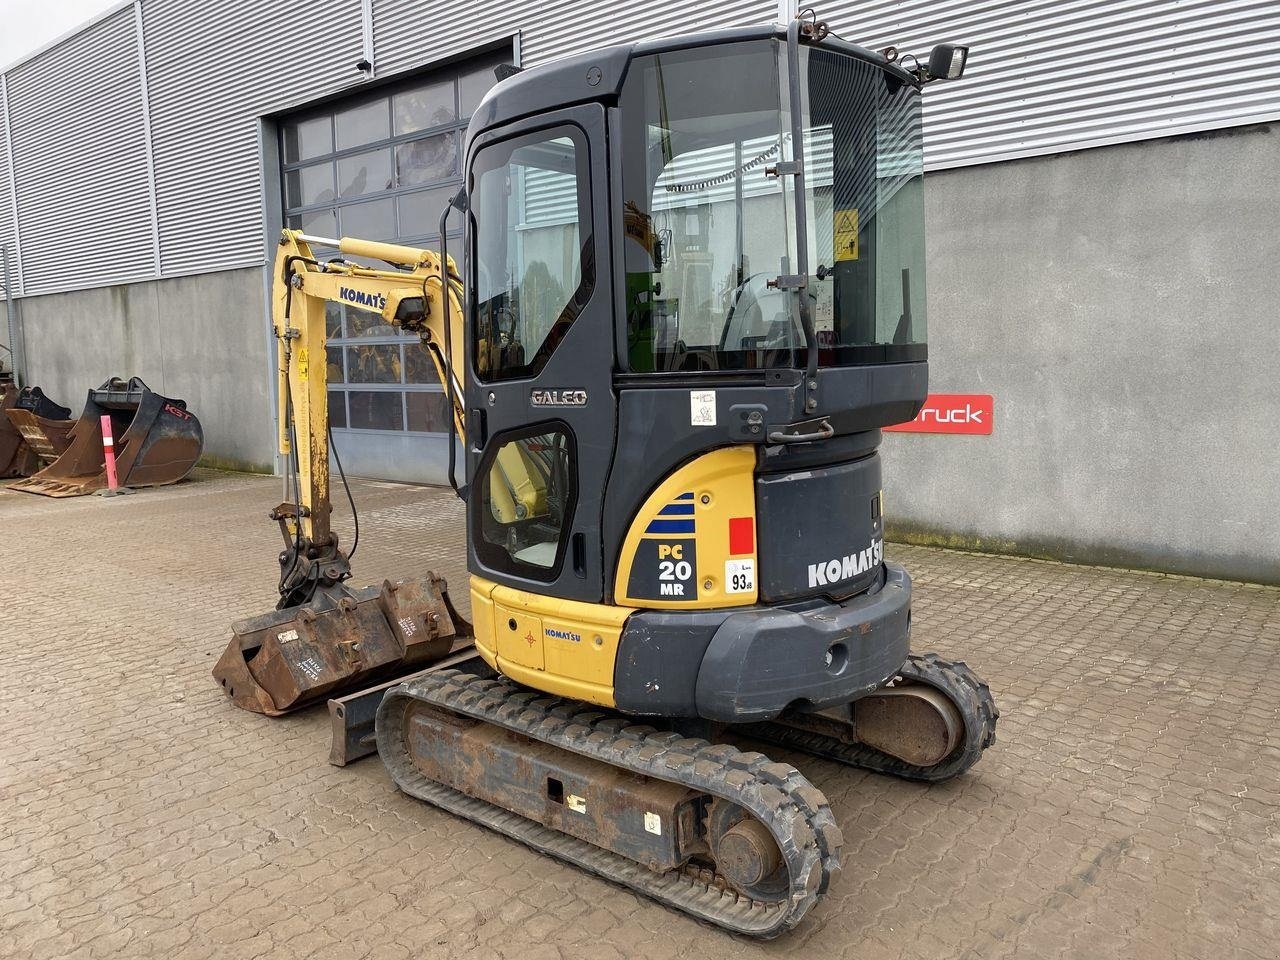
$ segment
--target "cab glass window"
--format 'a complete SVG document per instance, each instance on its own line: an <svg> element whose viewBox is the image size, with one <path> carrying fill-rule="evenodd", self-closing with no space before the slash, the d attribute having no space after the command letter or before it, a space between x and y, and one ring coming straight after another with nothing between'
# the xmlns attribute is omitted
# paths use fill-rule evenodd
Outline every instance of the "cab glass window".
<svg viewBox="0 0 1280 960"><path fill-rule="evenodd" d="M585 306L594 284L588 159L585 138L576 127L559 127L483 148L476 155L471 172L471 216L474 272L472 277L475 318L471 332L475 374L486 382L536 376Z"/></svg>
<svg viewBox="0 0 1280 960"><path fill-rule="evenodd" d="M765 171L781 162L784 137L778 49L774 42L729 43L638 58L630 65L623 91L623 134L624 242L629 366L636 372L681 372L794 366L805 342L797 322L792 294L769 285L786 256L788 225L782 183Z"/></svg>
<svg viewBox="0 0 1280 960"><path fill-rule="evenodd" d="M641 56L630 65L622 92L622 168L628 366L633 372L720 371L804 366L808 358L798 305L807 297L822 366L915 361L926 359L923 251L922 146L919 92L902 74L836 50L802 46L799 67L801 116L792 118L785 47L773 40L758 40ZM808 271L799 293L778 282L799 270L797 219L805 211ZM804 190L790 174L799 155L797 136L803 145Z"/></svg>
<svg viewBox="0 0 1280 960"><path fill-rule="evenodd" d="M475 547L482 562L491 568L537 579L552 579L560 566L575 499L572 440L566 429L548 429L545 425L494 445L494 451L483 466L477 524L481 535Z"/></svg>

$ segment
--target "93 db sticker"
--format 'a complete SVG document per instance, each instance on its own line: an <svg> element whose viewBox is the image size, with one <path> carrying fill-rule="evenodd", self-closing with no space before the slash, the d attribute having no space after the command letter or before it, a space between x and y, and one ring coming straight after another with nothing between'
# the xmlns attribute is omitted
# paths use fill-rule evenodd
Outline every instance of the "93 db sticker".
<svg viewBox="0 0 1280 960"><path fill-rule="evenodd" d="M743 593L750 593L755 591L754 567L754 559L731 559L725 561L725 592L730 594Z"/></svg>

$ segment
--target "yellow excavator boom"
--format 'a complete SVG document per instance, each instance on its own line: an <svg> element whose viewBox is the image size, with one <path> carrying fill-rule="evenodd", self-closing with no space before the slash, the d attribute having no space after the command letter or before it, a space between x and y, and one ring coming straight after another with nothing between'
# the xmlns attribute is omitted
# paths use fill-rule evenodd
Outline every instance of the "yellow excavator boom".
<svg viewBox="0 0 1280 960"><path fill-rule="evenodd" d="M330 539L329 462L326 313L329 302L380 316L388 325L418 333L444 387L459 436L463 429L461 364L449 362L463 350L461 282L455 263L449 258L446 290L440 256L434 251L353 238L325 239L286 229L282 232L275 259L273 298L273 328L277 343L280 454L296 458L296 504L285 504L282 517L294 534L294 523L301 523L301 535L317 545ZM334 247L343 257L318 260L312 246ZM384 261L386 268L370 267L347 257Z"/></svg>

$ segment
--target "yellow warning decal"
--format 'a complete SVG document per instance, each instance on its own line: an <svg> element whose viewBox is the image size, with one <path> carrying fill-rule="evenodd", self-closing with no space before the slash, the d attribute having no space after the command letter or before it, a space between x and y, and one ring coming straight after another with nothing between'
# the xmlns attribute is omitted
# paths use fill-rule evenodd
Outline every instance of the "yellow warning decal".
<svg viewBox="0 0 1280 960"><path fill-rule="evenodd" d="M859 259L859 252L858 225L859 217L857 208L838 209L834 213L833 238L833 256L835 261L846 261Z"/></svg>

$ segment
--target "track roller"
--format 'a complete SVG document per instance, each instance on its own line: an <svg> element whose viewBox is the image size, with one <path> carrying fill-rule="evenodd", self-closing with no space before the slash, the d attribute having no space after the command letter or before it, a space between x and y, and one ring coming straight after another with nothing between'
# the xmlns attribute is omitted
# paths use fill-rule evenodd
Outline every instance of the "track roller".
<svg viewBox="0 0 1280 960"><path fill-rule="evenodd" d="M842 838L824 795L791 766L773 762L761 754L639 725L620 715L524 689L508 681L446 670L404 684L386 693L376 721L378 751L400 790L699 918L738 933L769 939L796 925L823 896L839 867Z"/></svg>

